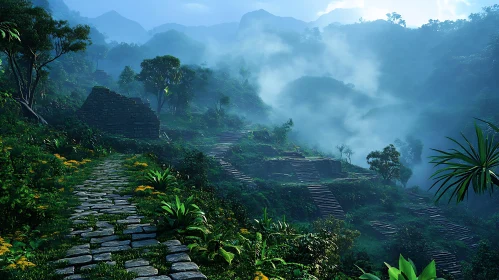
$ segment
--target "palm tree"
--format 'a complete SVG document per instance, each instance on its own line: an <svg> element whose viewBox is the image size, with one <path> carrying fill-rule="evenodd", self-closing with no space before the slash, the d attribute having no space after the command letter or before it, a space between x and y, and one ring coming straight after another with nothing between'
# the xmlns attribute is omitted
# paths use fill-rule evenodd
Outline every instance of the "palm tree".
<svg viewBox="0 0 499 280"><path fill-rule="evenodd" d="M452 149L448 152L435 149L431 149L441 154L436 156L432 156L430 162L437 166L443 166L430 177L436 179L430 189L439 184L440 185L435 195L438 196L437 201L447 192L452 191L449 201L456 196L457 203L461 202L468 193L471 184L475 193L481 194L487 191L492 194L494 187L499 187L499 178L492 170L499 165L499 143L494 143L494 137L484 136L483 132L478 125L474 124L477 138L477 147L474 147L463 134L461 134L466 142L465 146L450 137L446 137L459 146L463 150ZM499 132L499 128L491 123L480 119L477 119L488 124L494 131Z"/></svg>

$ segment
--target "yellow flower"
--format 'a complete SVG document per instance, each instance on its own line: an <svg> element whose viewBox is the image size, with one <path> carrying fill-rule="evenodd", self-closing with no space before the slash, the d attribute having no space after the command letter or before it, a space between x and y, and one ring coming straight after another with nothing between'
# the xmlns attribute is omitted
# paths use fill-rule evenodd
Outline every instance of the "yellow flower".
<svg viewBox="0 0 499 280"><path fill-rule="evenodd" d="M267 278L262 272L258 271L254 273L256 274L254 275L256 275L254 279L255 280L268 280L268 276Z"/></svg>
<svg viewBox="0 0 499 280"><path fill-rule="evenodd" d="M68 161L67 161L63 164L68 164L66 163L70 164L74 164L77 165L81 163L75 160L70 160Z"/></svg>
<svg viewBox="0 0 499 280"><path fill-rule="evenodd" d="M35 194L34 197L35 199L39 199L41 197L40 194Z"/></svg>
<svg viewBox="0 0 499 280"><path fill-rule="evenodd" d="M59 192L64 192L64 187L62 188L61 189L60 187Z"/></svg>
<svg viewBox="0 0 499 280"><path fill-rule="evenodd" d="M148 167L148 164L147 163L143 163L136 161L134 164L134 166L139 167L145 167L143 168Z"/></svg>
<svg viewBox="0 0 499 280"><path fill-rule="evenodd" d="M16 268L16 264L14 263L9 264L6 268L9 269L15 269Z"/></svg>
<svg viewBox="0 0 499 280"><path fill-rule="evenodd" d="M248 229L244 228L241 228L240 230L241 234L249 234L249 233Z"/></svg>
<svg viewBox="0 0 499 280"><path fill-rule="evenodd" d="M9 243L5 242L3 238L1 236L0 238L0 256L6 253L7 252L11 251L10 250L9 248L13 246Z"/></svg>
<svg viewBox="0 0 499 280"><path fill-rule="evenodd" d="M16 263L16 265L20 267L23 271L24 270L29 267L35 266L35 264L31 262L30 262L25 258L27 257L21 257Z"/></svg>
<svg viewBox="0 0 499 280"><path fill-rule="evenodd" d="M64 180L64 178L59 178L57 181L60 183L62 183Z"/></svg>
<svg viewBox="0 0 499 280"><path fill-rule="evenodd" d="M30 170L28 171L32 174L36 173L32 170Z"/></svg>
<svg viewBox="0 0 499 280"><path fill-rule="evenodd" d="M48 208L48 206L42 205L41 205L36 208L43 210L44 210Z"/></svg>
<svg viewBox="0 0 499 280"><path fill-rule="evenodd" d="M43 164L47 164L47 161L43 160L40 162Z"/></svg>
<svg viewBox="0 0 499 280"><path fill-rule="evenodd" d="M154 188L150 186L146 186L140 185L142 186L138 186L135 190L135 192L141 191L145 191L145 190L149 189L153 190Z"/></svg>
<svg viewBox="0 0 499 280"><path fill-rule="evenodd" d="M66 158L61 156L60 154L54 154L55 157L61 160L66 160Z"/></svg>

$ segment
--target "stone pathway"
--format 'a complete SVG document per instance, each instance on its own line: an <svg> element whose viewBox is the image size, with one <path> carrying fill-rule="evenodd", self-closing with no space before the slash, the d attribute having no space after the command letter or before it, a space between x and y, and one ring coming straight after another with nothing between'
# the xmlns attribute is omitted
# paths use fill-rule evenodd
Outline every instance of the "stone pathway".
<svg viewBox="0 0 499 280"><path fill-rule="evenodd" d="M206 154L215 158L220 164L222 168L227 174L231 176L238 181L251 188L256 188L257 186L253 179L242 172L238 170L230 163L223 160L225 153L246 134L250 131L244 129L243 131L231 132L224 132L218 136L218 143L213 146Z"/></svg>
<svg viewBox="0 0 499 280"><path fill-rule="evenodd" d="M135 249L144 250L150 246L166 246L169 253L178 253L181 248L184 255L186 247L176 240L166 242L161 245L156 238L156 226L142 221L144 217L137 215L137 207L128 201L131 196L118 194L124 189L128 182L123 173L123 158L116 158L107 160L95 168L90 178L81 185L75 186L74 193L81 202L70 218L75 226L88 223L88 217L97 219L95 226L80 230L71 230L68 237L77 238L79 242L84 244L74 246L67 251L65 258L56 261L56 263L67 263L67 267L55 270L57 274L66 275L65 279L84 279L83 270L95 268L98 264L103 262L110 265L117 265L113 258L113 253ZM166 261L173 263L170 275L158 275L158 270L146 260L141 258L124 262L125 271L137 273L139 280L170 280L183 279L187 280L207 279L198 270L198 266L191 262L189 257L184 256L177 261L172 261L167 256ZM119 219L109 217L125 217Z"/></svg>
<svg viewBox="0 0 499 280"><path fill-rule="evenodd" d="M397 233L397 228L393 225L389 223L382 221L370 221L370 224L373 229L379 233L384 237L388 239L392 239Z"/></svg>
<svg viewBox="0 0 499 280"><path fill-rule="evenodd" d="M320 175L313 163L299 154L297 155L288 155L288 159L290 162L300 183L308 184L307 188L309 191L314 202L320 210L322 217L326 217L331 215L338 219L345 219L345 215L344 211L332 192L326 187L320 184Z"/></svg>

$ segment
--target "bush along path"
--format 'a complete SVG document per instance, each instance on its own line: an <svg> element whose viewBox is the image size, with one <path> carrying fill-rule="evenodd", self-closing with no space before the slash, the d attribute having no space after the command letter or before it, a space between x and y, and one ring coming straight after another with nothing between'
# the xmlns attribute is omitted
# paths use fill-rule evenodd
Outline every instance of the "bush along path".
<svg viewBox="0 0 499 280"><path fill-rule="evenodd" d="M133 279L166 280L186 279L187 280L206 279L206 277L198 271L198 266L190 261L187 247L176 240L172 240L161 243L156 239L156 226L150 223L144 222L144 216L137 215L137 206L127 201L133 196L119 194L124 191L128 182L124 174L123 161L123 156L113 156L95 168L90 178L81 185L75 186L75 194L81 202L81 205L76 207L71 218L74 228L67 237L74 238L79 245L75 245L67 251L65 258L55 261L62 268L56 269L56 274L65 275L64 279ZM162 262L173 263L169 273L160 274L158 270L146 259L147 253L155 249L166 250L168 255ZM108 271L104 276L101 271Z"/></svg>

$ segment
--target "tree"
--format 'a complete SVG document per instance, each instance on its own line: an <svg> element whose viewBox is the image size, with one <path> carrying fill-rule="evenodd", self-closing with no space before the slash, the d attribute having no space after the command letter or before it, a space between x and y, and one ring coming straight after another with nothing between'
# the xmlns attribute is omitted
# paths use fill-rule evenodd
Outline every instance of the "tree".
<svg viewBox="0 0 499 280"><path fill-rule="evenodd" d="M180 67L180 71L181 77L177 84L173 85L170 91L170 94L167 99L171 110L173 114L182 114L186 112L193 97L193 82L196 77L196 72L188 66L184 65Z"/></svg>
<svg viewBox="0 0 499 280"><path fill-rule="evenodd" d="M348 162L351 164L351 157L354 153L350 147L348 146L346 146L346 148L344 152L346 156Z"/></svg>
<svg viewBox="0 0 499 280"><path fill-rule="evenodd" d="M413 173L411 169L410 168L405 166L406 165L400 165L400 181L405 188L407 185L408 180L412 177Z"/></svg>
<svg viewBox="0 0 499 280"><path fill-rule="evenodd" d="M368 154L366 158L367 162L370 166L370 170L372 170L378 173L382 176L384 180L396 179L400 177L400 164L399 160L400 154L396 149L394 145L390 143L390 145L384 148L383 151L374 151Z"/></svg>
<svg viewBox="0 0 499 280"><path fill-rule="evenodd" d="M25 116L35 118L43 123L47 122L32 110L35 99L37 87L42 79L46 78L48 74L48 65L65 54L71 52L83 51L90 42L89 37L90 28L87 26L78 25L74 28L70 27L67 21L60 21L54 20L48 12L42 8L32 6L31 2L24 0L3 0L0 12L0 18L17 26L20 34L20 41L14 40L0 40L0 50L4 52L7 58L12 77L16 84L16 91L14 94L14 98L22 107Z"/></svg>
<svg viewBox="0 0 499 280"><path fill-rule="evenodd" d="M294 124L292 119L289 119L289 120L280 126L278 126L274 127L273 132L277 144L283 144L286 142L288 133L290 132Z"/></svg>
<svg viewBox="0 0 499 280"><path fill-rule="evenodd" d="M224 114L224 108L223 110L224 105L226 107L230 105L230 97L226 95L222 94L220 98L217 103L217 109L216 107L217 114L222 115Z"/></svg>
<svg viewBox="0 0 499 280"><path fill-rule="evenodd" d="M344 144L343 144L336 146L336 147L340 153L340 159L341 161L345 148L346 150L346 145Z"/></svg>
<svg viewBox="0 0 499 280"><path fill-rule="evenodd" d="M393 13L388 13L386 14L387 18L387 21L401 26L406 27L406 21L401 18L403 17L399 14L395 12L391 12Z"/></svg>
<svg viewBox="0 0 499 280"><path fill-rule="evenodd" d="M434 172L430 178L437 179L430 188L440 185L436 193L437 201L448 191L452 190L449 201L455 196L457 203L461 202L468 193L471 184L473 187L473 191L478 194L482 194L487 191L492 194L494 187L499 187L499 177L492 171L499 166L499 142L494 141L494 137L484 136L483 132L479 126L475 124L475 130L477 138L477 147L474 147L463 134L461 134L466 143L464 145L452 138L446 137L459 146L462 150L452 149L447 152L442 150L434 149L439 155L433 156L430 162L436 166L444 166ZM489 125L495 132L499 132L499 128L491 123L486 121L481 120Z"/></svg>
<svg viewBox="0 0 499 280"><path fill-rule="evenodd" d="M5 40L6 36L9 41L12 39L16 40L20 42L20 36L19 31L15 28L15 24L8 22L0 22L0 34L3 40L4 38Z"/></svg>
<svg viewBox="0 0 499 280"><path fill-rule="evenodd" d="M121 90L127 93L127 95L130 95L131 84L136 81L135 80L136 74L133 69L129 66L125 66L124 70L121 73L119 77L118 84Z"/></svg>
<svg viewBox="0 0 499 280"><path fill-rule="evenodd" d="M165 56L158 56L153 59L147 59L142 62L141 65L142 70L137 77L138 80L143 82L144 84L145 91L156 96L157 100L157 114L159 115L168 97L171 93L170 91L171 87L179 83L182 77L180 69L180 60L173 56L167 55Z"/></svg>
<svg viewBox="0 0 499 280"><path fill-rule="evenodd" d="M107 46L105 45L99 44L95 45L96 44L89 46L87 51L89 56L95 61L96 65L96 70L98 70L99 60L106 58L107 55L109 50Z"/></svg>

